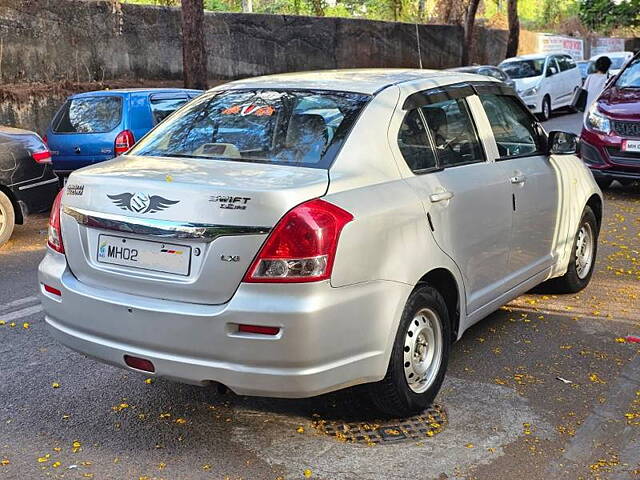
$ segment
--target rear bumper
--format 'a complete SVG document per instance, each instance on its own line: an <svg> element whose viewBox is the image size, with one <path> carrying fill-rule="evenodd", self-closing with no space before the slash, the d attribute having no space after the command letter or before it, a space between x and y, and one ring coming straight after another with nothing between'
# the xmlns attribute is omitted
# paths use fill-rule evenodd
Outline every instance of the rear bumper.
<svg viewBox="0 0 640 480"><path fill-rule="evenodd" d="M59 190L59 182L58 177L54 176L49 171L48 175L13 187L12 189L21 207L24 216L29 213L35 213L48 210L51 206L55 197Z"/></svg>
<svg viewBox="0 0 640 480"><path fill-rule="evenodd" d="M288 285L264 284L242 284L230 302L223 305L200 305L142 297L90 287L78 281L68 269L64 255L49 251L39 267L39 278L46 321L54 337L71 348L107 363L129 369L122 360L126 354L151 360L155 367L155 375L195 384L220 382L238 394L283 397L308 397L356 384L379 380L384 377L397 325L411 286L394 282L378 281L337 288L331 287L328 282ZM280 327L280 334L273 336L239 333L236 326L240 323ZM41 284L53 286L62 292L61 298L45 292Z"/></svg>

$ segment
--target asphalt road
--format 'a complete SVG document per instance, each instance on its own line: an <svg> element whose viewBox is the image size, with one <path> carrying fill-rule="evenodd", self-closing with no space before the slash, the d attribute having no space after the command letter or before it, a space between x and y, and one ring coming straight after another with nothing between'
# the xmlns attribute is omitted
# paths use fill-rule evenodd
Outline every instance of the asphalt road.
<svg viewBox="0 0 640 480"><path fill-rule="evenodd" d="M285 400L250 398L159 380L148 383L143 376L96 363L55 343L47 333L36 295L36 267L44 252L46 216L32 217L0 252L0 345L0 479L89 478L110 480L129 479L373 479L640 479L640 345L621 341L626 335L640 335L640 189L615 187L608 193L596 271L591 285L578 295L559 296L541 293L523 296L472 328L455 346L448 377L437 401L446 411L446 421L440 421L434 435L373 445L345 442L326 434L327 426L336 426L346 435L355 428L379 424L350 391L304 400ZM579 116L563 115L550 120L547 129L579 128ZM398 420L387 423L398 429L407 422Z"/></svg>

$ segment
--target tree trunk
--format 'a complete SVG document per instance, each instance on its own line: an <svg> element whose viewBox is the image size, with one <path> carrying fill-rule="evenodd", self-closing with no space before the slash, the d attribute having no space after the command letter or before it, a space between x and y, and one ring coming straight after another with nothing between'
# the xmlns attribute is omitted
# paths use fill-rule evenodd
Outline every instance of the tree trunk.
<svg viewBox="0 0 640 480"><path fill-rule="evenodd" d="M252 13L253 11L253 1L251 0L242 0L242 9L243 13Z"/></svg>
<svg viewBox="0 0 640 480"><path fill-rule="evenodd" d="M471 46L473 38L475 19L480 0L471 0L468 6L465 18L464 31L464 42L462 56L462 65L468 65L471 57Z"/></svg>
<svg viewBox="0 0 640 480"><path fill-rule="evenodd" d="M312 9L315 16L322 17L325 15L324 10L324 4L323 0L311 0Z"/></svg>
<svg viewBox="0 0 640 480"><path fill-rule="evenodd" d="M508 37L506 55L506 59L517 55L519 44L519 40L520 26L517 8L517 0L508 0L507 8L509 32Z"/></svg>
<svg viewBox="0 0 640 480"><path fill-rule="evenodd" d="M204 25L204 0L181 0L182 8L182 36L183 58L183 70L184 88L207 89L207 57L205 48Z"/></svg>
<svg viewBox="0 0 640 480"><path fill-rule="evenodd" d="M424 20L425 6L425 1L427 0L418 0L418 18L421 22Z"/></svg>

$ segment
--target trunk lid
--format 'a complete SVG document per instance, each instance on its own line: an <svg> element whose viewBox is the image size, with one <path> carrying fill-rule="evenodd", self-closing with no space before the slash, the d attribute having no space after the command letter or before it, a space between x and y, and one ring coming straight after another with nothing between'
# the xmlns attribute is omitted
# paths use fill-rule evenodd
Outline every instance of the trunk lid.
<svg viewBox="0 0 640 480"><path fill-rule="evenodd" d="M217 304L225 303L231 298L270 230L287 211L304 201L324 195L328 185L328 171L324 169L218 160L123 156L117 159L73 172L69 178L63 201L62 232L68 263L75 276L81 281L94 286L151 297L196 303ZM106 248L115 255L114 242L121 242L140 251L141 264L104 257ZM214 238L184 238L183 232L207 227L216 233ZM166 255L160 251L178 253L180 257L175 265L162 259ZM175 234L169 232L177 226L181 226Z"/></svg>

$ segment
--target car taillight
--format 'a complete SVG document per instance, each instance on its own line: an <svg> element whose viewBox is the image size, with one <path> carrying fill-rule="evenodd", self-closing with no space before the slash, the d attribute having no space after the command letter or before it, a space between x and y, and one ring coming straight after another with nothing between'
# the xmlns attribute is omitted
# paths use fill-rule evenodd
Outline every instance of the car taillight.
<svg viewBox="0 0 640 480"><path fill-rule="evenodd" d="M118 134L115 140L114 145L114 151L116 156L120 155L127 152L130 148L134 145L135 141L133 133L129 130L124 130Z"/></svg>
<svg viewBox="0 0 640 480"><path fill-rule="evenodd" d="M278 223L267 239L245 276L244 282L309 282L323 280L330 278L340 233L344 226L354 218L350 213L332 204L320 199L315 199L299 205L288 212Z"/></svg>
<svg viewBox="0 0 640 480"><path fill-rule="evenodd" d="M46 150L36 152L32 152L32 158L38 163L51 163L51 155L49 149L44 149Z"/></svg>
<svg viewBox="0 0 640 480"><path fill-rule="evenodd" d="M51 210L48 229L48 246L59 253L65 253L61 231L60 213L61 209L61 202L64 190L60 190L55 199Z"/></svg>

